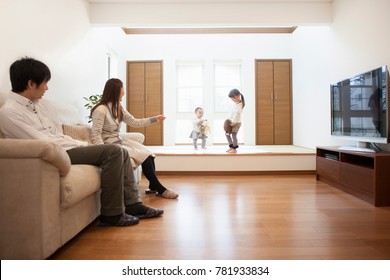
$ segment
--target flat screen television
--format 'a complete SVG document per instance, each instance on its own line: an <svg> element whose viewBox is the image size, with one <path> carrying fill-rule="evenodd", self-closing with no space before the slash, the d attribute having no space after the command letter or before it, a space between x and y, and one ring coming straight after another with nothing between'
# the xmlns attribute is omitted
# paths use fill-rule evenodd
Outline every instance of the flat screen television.
<svg viewBox="0 0 390 280"><path fill-rule="evenodd" d="M378 149L377 143L389 143L389 75L387 66L383 66L330 85L331 107L331 135L341 137L345 139L356 141L356 148L371 149L374 151ZM349 149L343 146L339 149Z"/></svg>

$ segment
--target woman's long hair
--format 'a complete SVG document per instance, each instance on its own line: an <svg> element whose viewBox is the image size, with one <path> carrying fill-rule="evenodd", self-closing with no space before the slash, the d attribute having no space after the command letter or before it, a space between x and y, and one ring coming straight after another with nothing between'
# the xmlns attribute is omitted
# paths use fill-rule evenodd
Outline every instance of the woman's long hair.
<svg viewBox="0 0 390 280"><path fill-rule="evenodd" d="M93 112L99 105L105 105L107 106L110 102L112 105L111 112L113 117L119 121L119 123L122 119L123 115L122 107L120 103L120 96L121 90L123 87L123 82L120 80L116 78L111 78L106 82L101 100L93 107L91 111L91 116Z"/></svg>
<svg viewBox="0 0 390 280"><path fill-rule="evenodd" d="M233 89L229 92L228 96L229 98L233 98L232 97L240 95L241 99L242 106L244 109L245 105L245 99L243 95L242 95L238 89Z"/></svg>

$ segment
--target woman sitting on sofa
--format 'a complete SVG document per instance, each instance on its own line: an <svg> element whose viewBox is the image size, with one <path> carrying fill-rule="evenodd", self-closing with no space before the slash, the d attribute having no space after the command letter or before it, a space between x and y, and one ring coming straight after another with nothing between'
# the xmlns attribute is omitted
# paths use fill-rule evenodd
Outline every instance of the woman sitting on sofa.
<svg viewBox="0 0 390 280"><path fill-rule="evenodd" d="M148 179L151 192L163 198L176 199L179 195L172 190L165 188L158 179L155 170L154 156L145 146L135 141L129 140L122 140L120 136L120 127L122 122L133 127L144 127L166 119L163 115L158 115L153 117L138 119L134 118L127 110L122 107L121 103L124 92L122 81L113 77L107 81L105 85L102 97L99 103L93 107L91 111L92 123L92 140L94 144L119 144L128 150L130 156L134 161L137 166L141 165L144 175Z"/></svg>

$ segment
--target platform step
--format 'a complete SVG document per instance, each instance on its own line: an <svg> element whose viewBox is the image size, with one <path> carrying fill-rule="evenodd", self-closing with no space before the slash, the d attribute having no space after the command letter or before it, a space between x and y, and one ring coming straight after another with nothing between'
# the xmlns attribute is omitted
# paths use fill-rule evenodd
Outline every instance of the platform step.
<svg viewBox="0 0 390 280"><path fill-rule="evenodd" d="M226 146L212 146L205 149L194 150L192 146L151 146L147 147L156 155L156 168L159 174L167 174L177 172L189 173L194 172L206 172L210 173L227 172L249 173L270 172L294 172L294 171L315 173L316 164L315 161L316 156L315 151L316 150L289 145L274 145L270 146L243 146L238 149L236 154L232 154L226 153Z"/></svg>

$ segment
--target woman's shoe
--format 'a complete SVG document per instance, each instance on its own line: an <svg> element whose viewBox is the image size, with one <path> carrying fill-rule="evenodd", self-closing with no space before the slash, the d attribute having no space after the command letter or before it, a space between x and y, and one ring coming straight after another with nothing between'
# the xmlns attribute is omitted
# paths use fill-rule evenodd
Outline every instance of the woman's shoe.
<svg viewBox="0 0 390 280"><path fill-rule="evenodd" d="M163 198L171 199L175 199L179 197L179 196L180 195L175 192L169 189L166 189L162 194L158 194L158 193L155 195Z"/></svg>
<svg viewBox="0 0 390 280"><path fill-rule="evenodd" d="M227 153L233 153L231 154L236 153L237 153L237 150L233 148L229 150L228 149Z"/></svg>

